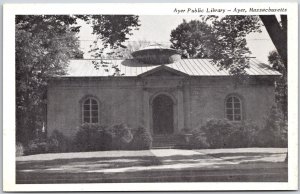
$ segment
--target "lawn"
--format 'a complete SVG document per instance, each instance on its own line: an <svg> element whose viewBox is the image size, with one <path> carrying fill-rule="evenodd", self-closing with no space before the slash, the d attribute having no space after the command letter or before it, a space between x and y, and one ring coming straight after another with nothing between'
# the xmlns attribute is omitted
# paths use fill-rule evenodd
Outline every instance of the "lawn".
<svg viewBox="0 0 300 194"><path fill-rule="evenodd" d="M282 148L241 148L237 149L218 149L196 150L162 149L139 151L111 151L93 152L71 153L43 154L17 157L16 170L16 183L87 183L116 182L192 182L203 181L207 182L216 181L239 181L237 182L262 181L267 182L274 181L278 182L287 181L287 164L284 160L288 149Z"/></svg>

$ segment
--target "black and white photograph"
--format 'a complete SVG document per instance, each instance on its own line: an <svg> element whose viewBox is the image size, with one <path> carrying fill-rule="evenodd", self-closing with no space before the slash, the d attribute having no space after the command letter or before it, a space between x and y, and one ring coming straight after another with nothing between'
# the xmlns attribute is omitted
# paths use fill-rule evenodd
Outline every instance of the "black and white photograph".
<svg viewBox="0 0 300 194"><path fill-rule="evenodd" d="M14 116L4 122L12 121L11 128L4 128L4 139L7 131L12 139L4 141L4 146L11 146L9 155L11 159L8 170L13 183L4 185L8 191L27 190L47 184L47 190L118 190L118 185L129 183L151 183L153 187L126 188L136 190L205 190L219 189L213 186L200 188L201 184L214 183L226 185L235 183L262 183L258 189L297 189L297 109L297 82L290 84L292 79L297 81L297 26L290 25L297 23L297 11L292 10L293 4L269 4L265 6L244 5L212 6L200 4L172 4L164 5L161 9L166 11L153 14L148 14L154 6L132 4L130 11L118 4L109 7L119 6L121 11L104 8L98 14L93 11L65 13L51 12L13 12L8 19L4 17L4 22L13 20L9 33L12 38L3 45L11 43L15 46L8 58L13 58L13 77L9 79L14 86L10 101L14 103ZM238 187L229 190L257 189L250 186ZM183 184L183 188L167 186L175 183ZM154 187L161 183L166 183L166 188ZM61 188L66 184L77 185L73 187ZM190 183L200 185L187 188ZM6 85L4 76L4 95ZM296 37L287 36L296 33ZM4 157L4 165L8 159ZM96 186L85 189L89 185ZM140 9L146 11L131 11ZM8 6L7 11L13 8Z"/></svg>

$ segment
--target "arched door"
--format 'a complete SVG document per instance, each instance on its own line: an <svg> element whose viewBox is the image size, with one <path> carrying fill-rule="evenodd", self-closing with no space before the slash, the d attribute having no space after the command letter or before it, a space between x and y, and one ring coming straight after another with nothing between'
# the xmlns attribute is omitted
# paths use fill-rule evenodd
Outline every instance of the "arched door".
<svg viewBox="0 0 300 194"><path fill-rule="evenodd" d="M152 108L153 128L153 133L156 134L172 134L174 130L174 119L173 108L174 102L169 96L162 94L155 97L152 103Z"/></svg>

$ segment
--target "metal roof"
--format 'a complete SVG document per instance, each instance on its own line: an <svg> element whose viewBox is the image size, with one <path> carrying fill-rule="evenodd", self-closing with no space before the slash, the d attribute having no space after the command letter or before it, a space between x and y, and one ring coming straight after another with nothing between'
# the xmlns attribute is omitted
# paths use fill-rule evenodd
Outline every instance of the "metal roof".
<svg viewBox="0 0 300 194"><path fill-rule="evenodd" d="M100 77L112 76L116 71L110 66L117 66L120 70L120 76L127 77L140 75L156 68L158 68L162 65L157 65L145 64L141 63L134 59L118 60L103 60L108 67L102 67L100 63L99 70L94 67L94 61L100 62L102 60L90 59L83 59L79 60L71 60L67 69L67 74L61 77L95 77L102 76ZM217 66L213 64L211 59L183 59L173 63L163 65L167 67L191 76L228 76L230 75L227 70L220 70ZM250 68L247 68L246 71L249 75L281 75L280 73L274 70L267 65L258 61L252 57L250 60Z"/></svg>

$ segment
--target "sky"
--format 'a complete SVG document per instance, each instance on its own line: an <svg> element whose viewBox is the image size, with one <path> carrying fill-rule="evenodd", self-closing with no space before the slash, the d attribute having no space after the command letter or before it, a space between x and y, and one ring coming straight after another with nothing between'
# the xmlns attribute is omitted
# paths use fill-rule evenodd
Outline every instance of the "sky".
<svg viewBox="0 0 300 194"><path fill-rule="evenodd" d="M163 15L159 16L153 15L143 15L139 16L141 27L140 25L139 30L134 30L133 35L129 37L129 41L136 41L143 40L151 42L161 43L165 45L170 45L170 35L172 30L174 29L185 19L187 22L193 19L198 19L200 16L192 15L182 15L178 16L174 15ZM261 27L262 33L251 33L246 37L248 45L253 57L255 57L260 61L264 63L268 63L268 55L270 51L275 50L275 48L265 28L266 27ZM81 48L84 52L84 58L92 58L88 52L89 46L96 37L92 34L92 30L91 26L84 23L80 23L82 26L81 30L79 34L80 44L81 42Z"/></svg>

